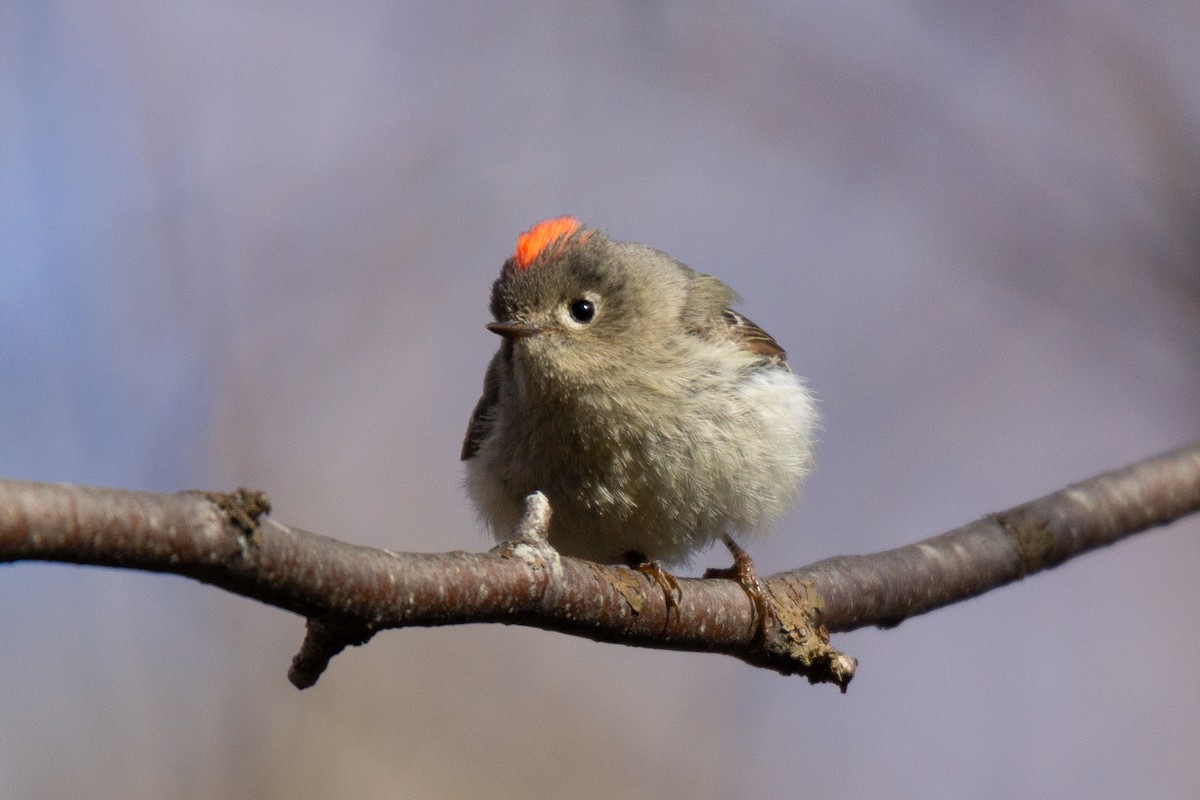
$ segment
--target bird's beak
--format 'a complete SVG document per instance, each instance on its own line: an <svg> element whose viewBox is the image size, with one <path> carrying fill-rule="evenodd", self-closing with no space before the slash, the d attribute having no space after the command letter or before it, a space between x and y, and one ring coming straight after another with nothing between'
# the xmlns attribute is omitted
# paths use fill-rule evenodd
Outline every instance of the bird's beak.
<svg viewBox="0 0 1200 800"><path fill-rule="evenodd" d="M487 329L495 333L508 339L518 339L542 333L545 329L541 327L519 322L493 322L486 325Z"/></svg>

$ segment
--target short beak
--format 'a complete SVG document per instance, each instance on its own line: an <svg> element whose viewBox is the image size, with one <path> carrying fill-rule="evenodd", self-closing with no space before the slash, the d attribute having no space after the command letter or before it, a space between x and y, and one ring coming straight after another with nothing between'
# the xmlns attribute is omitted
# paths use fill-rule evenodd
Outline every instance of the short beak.
<svg viewBox="0 0 1200 800"><path fill-rule="evenodd" d="M508 339L518 339L542 333L545 329L541 327L518 322L493 322L486 325L487 329L495 333Z"/></svg>

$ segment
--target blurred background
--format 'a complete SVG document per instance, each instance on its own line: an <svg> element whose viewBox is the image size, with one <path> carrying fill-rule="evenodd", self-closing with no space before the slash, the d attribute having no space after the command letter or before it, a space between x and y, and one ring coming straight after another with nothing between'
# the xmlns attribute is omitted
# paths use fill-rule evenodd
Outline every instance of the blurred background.
<svg viewBox="0 0 1200 800"><path fill-rule="evenodd" d="M458 448L496 338L484 329L489 286L520 231L544 216L571 213L619 238L647 242L738 288L748 314L777 337L820 398L825 426L805 501L751 551L765 574L837 554L871 552L911 542L1196 438L1200 428L1200 7L1193 1L1054 0L998 4L939 1L521 3L31 2L0 1L0 476L155 490L265 488L280 520L349 541L406 551L483 550L491 545L464 498ZM297 693L284 676L304 631L302 619L177 577L28 563L0 568L0 798L565 797L1179 797L1200 795L1200 657L1195 580L1200 570L1200 521L1192 519L894 629L837 636L861 667L847 696L720 657L635 650L504 626L389 632L339 657L314 689ZM714 549L694 569L728 562Z"/></svg>

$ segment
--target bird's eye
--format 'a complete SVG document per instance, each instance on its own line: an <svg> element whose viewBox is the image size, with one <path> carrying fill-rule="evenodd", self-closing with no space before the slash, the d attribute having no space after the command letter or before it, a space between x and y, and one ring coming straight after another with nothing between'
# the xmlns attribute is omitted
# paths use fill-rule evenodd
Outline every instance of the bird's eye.
<svg viewBox="0 0 1200 800"><path fill-rule="evenodd" d="M568 307L569 314L574 321L581 324L586 324L591 322L595 316L596 308L594 301L584 298L580 298L571 302Z"/></svg>

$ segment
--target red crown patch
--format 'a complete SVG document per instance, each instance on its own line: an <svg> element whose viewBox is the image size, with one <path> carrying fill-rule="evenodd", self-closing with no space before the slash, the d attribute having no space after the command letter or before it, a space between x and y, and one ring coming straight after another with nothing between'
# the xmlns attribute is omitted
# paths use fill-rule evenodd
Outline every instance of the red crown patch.
<svg viewBox="0 0 1200 800"><path fill-rule="evenodd" d="M525 232L519 235L516 249L513 259L517 270L525 270L544 253L553 254L560 251L566 238L580 229L580 222L569 215L541 221Z"/></svg>

